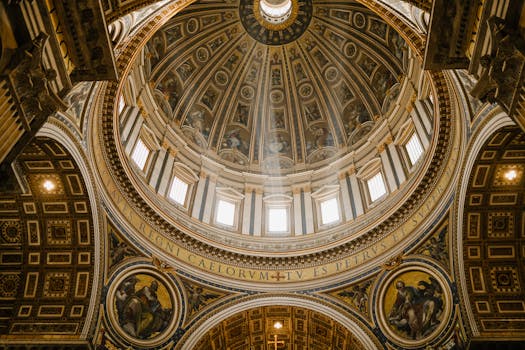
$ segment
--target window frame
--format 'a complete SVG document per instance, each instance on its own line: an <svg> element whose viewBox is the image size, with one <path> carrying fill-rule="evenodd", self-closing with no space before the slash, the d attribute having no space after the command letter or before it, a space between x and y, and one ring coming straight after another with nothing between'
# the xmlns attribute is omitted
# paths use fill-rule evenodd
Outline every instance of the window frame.
<svg viewBox="0 0 525 350"><path fill-rule="evenodd" d="M384 177L381 171L378 171L373 175L365 180L368 192L368 197L370 201L370 203L375 203L384 197L388 194L387 185ZM374 196L375 198L371 198L374 197L372 196L371 181L376 178L377 178L379 179L382 185L382 188L383 192L377 196Z"/></svg>
<svg viewBox="0 0 525 350"><path fill-rule="evenodd" d="M190 184L185 181L175 174L175 175L172 176L170 185L168 189L167 197L176 204L185 207L187 203L188 199L188 193L190 188ZM176 198L172 197L172 194L176 180L185 185L185 190L182 203L177 200Z"/></svg>
<svg viewBox="0 0 525 350"><path fill-rule="evenodd" d="M179 209L187 211L189 209L194 190L195 185L200 178L185 164L178 162L174 162L171 174L171 179L169 185L166 190L165 196L167 200L176 205ZM188 185L185 196L184 204L180 204L170 197L170 195L175 177Z"/></svg>
<svg viewBox="0 0 525 350"><path fill-rule="evenodd" d="M341 224L344 220L344 214L342 208L342 203L340 193L340 185L327 185L312 193L312 198L314 202L315 210L315 224L318 230L323 230ZM337 220L326 223L323 222L323 218L322 205L326 202L335 199L337 204L338 216Z"/></svg>
<svg viewBox="0 0 525 350"><path fill-rule="evenodd" d="M224 226L230 228L234 228L235 226L237 211L238 213L237 207L235 202L225 198L218 198L216 202L216 208L214 218L215 223L220 226ZM233 208L233 215L227 219L232 219L231 220L231 224L225 222L221 222L219 219L219 214L221 211L221 203L226 203L229 207L230 208L226 208L222 207L225 209Z"/></svg>
<svg viewBox="0 0 525 350"><path fill-rule="evenodd" d="M360 181L360 186L366 200L366 205L370 208L375 206L386 198L390 192L390 188L386 179L382 164L382 161L380 157L376 157L368 162L358 171L356 175ZM382 175L381 176L381 180L385 190L385 193L378 197L373 200L371 194L368 182L370 180L378 174Z"/></svg>
<svg viewBox="0 0 525 350"><path fill-rule="evenodd" d="M291 236L293 232L294 222L292 215L293 215L292 206L293 197L288 196L283 194L272 194L263 198L264 204L264 234L268 237L282 237ZM286 213L287 218L286 223L286 229L282 231L270 231L270 211L276 209L284 209Z"/></svg>
<svg viewBox="0 0 525 350"><path fill-rule="evenodd" d="M425 151L419 135L414 131L408 139L408 141L403 144L403 148L410 166L412 168L419 163L423 156L424 152ZM415 139L416 141L418 146L421 150L421 152L418 156L418 157L414 162L412 159L410 152L408 148L408 144Z"/></svg>
<svg viewBox="0 0 525 350"><path fill-rule="evenodd" d="M143 139L140 135L136 140L130 153L130 157L134 165L143 172L146 172L146 170L148 166L153 152L152 150ZM143 162L142 166L138 163L134 156L134 155L139 144L139 143L142 144L147 151L148 152Z"/></svg>
<svg viewBox="0 0 525 350"><path fill-rule="evenodd" d="M400 150L403 166L407 172L412 172L421 162L424 157L426 150L424 146L420 136L417 131L414 125L412 120L408 120L403 124L398 133L394 143ZM412 163L409 153L406 147L411 138L415 136L422 150L422 152L416 162Z"/></svg>
<svg viewBox="0 0 525 350"><path fill-rule="evenodd" d="M216 189L213 212L213 225L220 228L231 231L238 231L240 228L241 216L241 205L244 198L243 194L231 188L221 187L217 187ZM229 225L219 222L217 219L220 201L224 201L234 205L234 212L233 225Z"/></svg>

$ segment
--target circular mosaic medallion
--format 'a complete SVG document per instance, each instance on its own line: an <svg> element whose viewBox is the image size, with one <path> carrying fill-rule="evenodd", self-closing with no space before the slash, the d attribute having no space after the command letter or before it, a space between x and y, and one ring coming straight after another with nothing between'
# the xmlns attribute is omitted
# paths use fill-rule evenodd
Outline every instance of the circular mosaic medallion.
<svg viewBox="0 0 525 350"><path fill-rule="evenodd" d="M208 61L209 57L209 52L207 48L205 47L201 47L196 50L196 56L198 61L202 63L206 63Z"/></svg>
<svg viewBox="0 0 525 350"><path fill-rule="evenodd" d="M308 98L311 97L314 91L313 87L312 85L308 83L305 83L299 87L299 92L300 96L304 98Z"/></svg>
<svg viewBox="0 0 525 350"><path fill-rule="evenodd" d="M445 278L434 269L429 269L427 265L417 264L404 267L394 271L388 275L379 291L379 297L377 307L379 311L379 323L383 331L391 341L405 348L415 348L428 343L441 334L449 321L453 303L450 289Z"/></svg>
<svg viewBox="0 0 525 350"><path fill-rule="evenodd" d="M136 268L119 275L111 284L106 302L109 318L115 329L121 337L130 343L141 346L153 346L161 344L169 337L175 327L178 313L176 293L171 282L163 275L153 270L146 268Z"/></svg>
<svg viewBox="0 0 525 350"><path fill-rule="evenodd" d="M270 5L276 0L240 0L239 9L239 15L242 23L245 29L251 37L260 42L267 45L281 45L289 43L299 38L306 30L311 20L312 16L313 8L311 0L299 0L283 1L279 2L280 6L286 9L282 14L277 11L274 15ZM289 2L290 9L287 8Z"/></svg>
<svg viewBox="0 0 525 350"><path fill-rule="evenodd" d="M228 75L225 71L221 70L219 70L215 75L215 80L217 84L222 86L226 85L229 81Z"/></svg>
<svg viewBox="0 0 525 350"><path fill-rule="evenodd" d="M345 56L352 58L356 56L357 51L357 47L355 43L351 42L347 42L344 46L343 51Z"/></svg>
<svg viewBox="0 0 525 350"><path fill-rule="evenodd" d="M20 223L16 221L7 221L1 224L0 225L0 230L1 238L7 243L16 243L21 242L21 230Z"/></svg>

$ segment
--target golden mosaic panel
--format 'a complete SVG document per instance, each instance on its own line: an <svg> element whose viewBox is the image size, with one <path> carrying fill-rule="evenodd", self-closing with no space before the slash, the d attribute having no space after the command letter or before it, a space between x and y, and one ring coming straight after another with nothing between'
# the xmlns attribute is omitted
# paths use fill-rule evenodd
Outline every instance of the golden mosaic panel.
<svg viewBox="0 0 525 350"><path fill-rule="evenodd" d="M223 291L215 288L211 288L195 282L189 280L183 279L182 281L184 288L184 292L187 302L187 317L190 319L197 314L206 308L212 305L225 296L229 295L229 293Z"/></svg>
<svg viewBox="0 0 525 350"><path fill-rule="evenodd" d="M469 239L479 239L481 236L480 232L481 224L481 214L477 213L468 213L467 234Z"/></svg>
<svg viewBox="0 0 525 350"><path fill-rule="evenodd" d="M30 298L34 298L36 295L38 284L38 282L39 272L28 272L26 278L26 282L24 294L24 297Z"/></svg>
<svg viewBox="0 0 525 350"><path fill-rule="evenodd" d="M473 206L477 205L481 205L482 204L483 196L482 194L471 194L469 197L469 205Z"/></svg>
<svg viewBox="0 0 525 350"><path fill-rule="evenodd" d="M490 166L486 165L486 166L481 165L476 167L474 174L474 179L472 185L473 188L480 187L485 187L486 183L489 173Z"/></svg>
<svg viewBox="0 0 525 350"><path fill-rule="evenodd" d="M496 303L498 308L498 312L503 313L520 313L525 312L525 301L521 300L517 300L511 301L508 300L504 301L497 301Z"/></svg>
<svg viewBox="0 0 525 350"><path fill-rule="evenodd" d="M72 263L72 253L70 252L48 252L47 255L46 263L52 265L64 265L64 264L68 265Z"/></svg>
<svg viewBox="0 0 525 350"><path fill-rule="evenodd" d="M480 259L481 257L481 248L478 246L468 246L467 249L467 257L470 259Z"/></svg>
<svg viewBox="0 0 525 350"><path fill-rule="evenodd" d="M516 267L506 266L497 266L490 269L490 273L492 289L496 292L507 293L517 293L521 292L520 284Z"/></svg>
<svg viewBox="0 0 525 350"><path fill-rule="evenodd" d="M491 311L490 304L486 301L476 301L475 303L477 311L480 313L490 313Z"/></svg>
<svg viewBox="0 0 525 350"><path fill-rule="evenodd" d="M16 299L16 294L17 296L19 286L21 282L21 277L19 272L0 272L0 299L7 300L12 299Z"/></svg>
<svg viewBox="0 0 525 350"><path fill-rule="evenodd" d="M492 205L513 205L517 204L517 199L518 197L516 193L511 193L497 194L491 193L493 194L490 194L489 204Z"/></svg>
<svg viewBox="0 0 525 350"><path fill-rule="evenodd" d="M71 275L67 272L47 272L45 274L44 285L43 296L47 298L64 298L68 296L69 292Z"/></svg>
<svg viewBox="0 0 525 350"><path fill-rule="evenodd" d="M7 245L16 244L20 244L22 241L22 227L19 219L13 219L9 220L0 220L0 244L9 244Z"/></svg>
<svg viewBox="0 0 525 350"><path fill-rule="evenodd" d="M23 305L19 307L18 316L21 317L29 317L31 313L32 309L32 305Z"/></svg>
<svg viewBox="0 0 525 350"><path fill-rule="evenodd" d="M363 282L357 283L352 286L346 286L333 292L329 292L328 294L338 299L355 310L361 313L366 316L370 315L369 314L370 306L370 294L373 280L368 280Z"/></svg>
<svg viewBox="0 0 525 350"><path fill-rule="evenodd" d="M36 203L32 202L27 202L23 203L24 208L24 212L27 214L36 214Z"/></svg>
<svg viewBox="0 0 525 350"><path fill-rule="evenodd" d="M488 223L487 234L488 238L513 238L514 234L514 214L511 212L492 212L488 214Z"/></svg>
<svg viewBox="0 0 525 350"><path fill-rule="evenodd" d="M118 275L110 286L106 299L106 306L109 317L109 321L117 334L129 343L142 348L149 348L159 345L171 335L180 316L180 300L173 283L169 278L148 266L136 266ZM144 298L149 298L149 303L154 303L156 306L155 310L151 310L146 314L147 318L143 319L141 308Z"/></svg>
<svg viewBox="0 0 525 350"><path fill-rule="evenodd" d="M40 245L41 241L40 228L39 222L36 220L27 220L26 222L27 228L28 242L29 246Z"/></svg>
<svg viewBox="0 0 525 350"><path fill-rule="evenodd" d="M388 272L378 291L377 305L375 305L380 328L388 338L396 345L406 349L419 347L430 342L441 334L449 322L452 310L452 295L444 276L434 269L429 269L426 264L416 263L402 265L398 269Z"/></svg>
<svg viewBox="0 0 525 350"><path fill-rule="evenodd" d="M525 329L525 319L523 318L512 319L506 318L507 319L491 318L487 318L480 321L484 331L499 333L507 334L513 331L519 331L523 332Z"/></svg>
<svg viewBox="0 0 525 350"><path fill-rule="evenodd" d="M516 258L515 251L515 247L512 245L490 245L488 246L487 247L487 255L489 259L503 259Z"/></svg>
<svg viewBox="0 0 525 350"><path fill-rule="evenodd" d="M61 317L64 313L65 306L63 305L43 305L39 307L38 311L37 316L40 317L52 318Z"/></svg>
<svg viewBox="0 0 525 350"><path fill-rule="evenodd" d="M469 269L470 275L470 282L474 293L482 293L486 292L486 288L485 287L483 271L481 267L470 267Z"/></svg>
<svg viewBox="0 0 525 350"><path fill-rule="evenodd" d="M56 245L71 245L72 243L71 220L49 220L46 222L47 244Z"/></svg>
<svg viewBox="0 0 525 350"><path fill-rule="evenodd" d="M46 214L67 214L68 212L68 206L67 202L44 202L43 204L42 202L43 212Z"/></svg>
<svg viewBox="0 0 525 350"><path fill-rule="evenodd" d="M79 175L75 174L69 174L67 175L66 176L67 182L69 186L68 191L73 195L82 195L85 193L84 192Z"/></svg>

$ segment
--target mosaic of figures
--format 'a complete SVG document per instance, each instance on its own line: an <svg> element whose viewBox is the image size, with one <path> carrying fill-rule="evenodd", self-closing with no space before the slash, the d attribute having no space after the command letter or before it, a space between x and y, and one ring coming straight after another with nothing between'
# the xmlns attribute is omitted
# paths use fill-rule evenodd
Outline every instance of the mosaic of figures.
<svg viewBox="0 0 525 350"><path fill-rule="evenodd" d="M118 321L121 328L128 334L134 338L141 339L148 339L154 337L165 330L168 326L173 316L173 310L172 299L163 283L154 277L147 274L133 274L122 281L117 288L115 295L115 309L118 315Z"/></svg>
<svg viewBox="0 0 525 350"><path fill-rule="evenodd" d="M394 330L399 333L408 338L417 340L426 337L432 333L440 323L439 319L443 311L443 298L441 297L442 291L441 287L435 278L429 276L428 281L422 279L413 284L409 285L401 278L394 284L397 291L394 303L388 310L388 320Z"/></svg>
<svg viewBox="0 0 525 350"><path fill-rule="evenodd" d="M437 337L441 337L449 331L444 331L444 327L451 327L450 318L452 306L451 294L448 284L442 276L428 269L406 263L400 269L391 273L386 281L381 282L379 304L379 322L387 337L394 343L412 347L418 344L426 344Z"/></svg>
<svg viewBox="0 0 525 350"><path fill-rule="evenodd" d="M374 127L376 120L389 111L397 97L404 72L404 61L407 55L407 46L400 35L370 11L356 3L313 4L311 22L299 38L285 45L265 45L248 34L240 21L237 2L216 2L203 4L194 4L171 21L150 40L146 47L147 66L156 101L163 113L165 120L182 133L189 142L202 149L209 149L236 168L271 171L278 165L284 171L291 171L296 164L312 168L341 151L355 148ZM193 12L193 7L208 11Z"/></svg>

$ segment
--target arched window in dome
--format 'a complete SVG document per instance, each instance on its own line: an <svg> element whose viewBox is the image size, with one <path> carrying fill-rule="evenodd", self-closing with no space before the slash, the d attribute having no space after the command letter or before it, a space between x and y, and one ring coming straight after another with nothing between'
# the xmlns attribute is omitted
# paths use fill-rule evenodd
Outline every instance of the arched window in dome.
<svg viewBox="0 0 525 350"><path fill-rule="evenodd" d="M198 177L194 174L192 170L185 165L181 163L175 163L173 166L173 173L170 185L168 190L167 197L176 204L180 207L187 209L189 206L189 199L193 190L194 184L198 181Z"/></svg>
<svg viewBox="0 0 525 350"><path fill-rule="evenodd" d="M333 197L325 200L320 203L321 219L321 224L326 225L336 223L340 221L339 206L339 202L337 197Z"/></svg>
<svg viewBox="0 0 525 350"><path fill-rule="evenodd" d="M266 234L269 236L284 236L291 235L292 231L291 210L293 198L289 196L280 194L273 195L270 195L264 198L265 214L265 222Z"/></svg>
<svg viewBox="0 0 525 350"><path fill-rule="evenodd" d="M423 144L419 135L414 125L410 119L402 126L395 141L396 145L401 148L401 152L404 163L405 168L410 170L414 168L414 167L421 158L425 150Z"/></svg>
<svg viewBox="0 0 525 350"><path fill-rule="evenodd" d="M369 206L382 198L388 193L388 189L383 172L381 160L380 158L375 158L367 163L358 171L357 176L361 181L365 189L365 195L367 202Z"/></svg>
<svg viewBox="0 0 525 350"><path fill-rule="evenodd" d="M405 145L405 149L408 155L411 165L415 165L415 164L420 158L423 153L423 149L420 141L418 135L414 132L407 143Z"/></svg>
<svg viewBox="0 0 525 350"><path fill-rule="evenodd" d="M214 223L215 225L229 230L236 231L238 230L240 218L240 208L244 195L230 188L217 187L216 190L215 202L214 217Z"/></svg>
<svg viewBox="0 0 525 350"><path fill-rule="evenodd" d="M147 126L142 125L142 127L136 136L136 138L132 149L130 155L131 158L138 168L146 174L149 174L148 168L150 167L152 159L152 155L160 149L160 146L155 136Z"/></svg>
<svg viewBox="0 0 525 350"><path fill-rule="evenodd" d="M286 207L272 207L268 209L268 233L285 233L289 231L288 226L289 218L288 211Z"/></svg>
<svg viewBox="0 0 525 350"><path fill-rule="evenodd" d="M371 202L374 202L379 199L387 193L386 188L385 182L381 173L382 172L377 172L376 174L367 180L366 181L368 189Z"/></svg>
<svg viewBox="0 0 525 350"><path fill-rule="evenodd" d="M325 186L311 194L313 199L314 199L317 217L317 225L319 229L323 229L339 223L342 221L342 215L339 196L340 192L340 187L337 185L332 185L328 186Z"/></svg>
<svg viewBox="0 0 525 350"><path fill-rule="evenodd" d="M236 209L235 207L235 203L225 199L219 199L217 202L217 207L215 220L219 224L232 227L234 226Z"/></svg>
<svg viewBox="0 0 525 350"><path fill-rule="evenodd" d="M175 175L172 180L172 183L170 189L169 195L168 195L170 199L174 200L176 203L184 206L185 203L189 185L184 181Z"/></svg>
<svg viewBox="0 0 525 350"><path fill-rule="evenodd" d="M131 157L134 162L139 168L140 170L144 171L147 161L151 152L151 151L146 145L143 140L139 137L134 147L132 152Z"/></svg>
<svg viewBox="0 0 525 350"><path fill-rule="evenodd" d="M125 101L123 95L120 95L118 99L118 111L119 115L121 114L124 109L125 105Z"/></svg>

